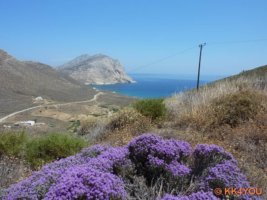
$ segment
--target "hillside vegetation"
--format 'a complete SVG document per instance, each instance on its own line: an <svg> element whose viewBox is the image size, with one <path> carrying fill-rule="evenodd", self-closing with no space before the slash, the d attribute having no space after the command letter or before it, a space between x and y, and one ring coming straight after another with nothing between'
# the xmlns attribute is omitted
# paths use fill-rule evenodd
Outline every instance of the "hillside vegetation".
<svg viewBox="0 0 267 200"><path fill-rule="evenodd" d="M267 66L263 66L252 70L246 71L234 76L220 80L200 88L199 93L195 90L177 94L171 98L164 100L168 111L169 120L166 124L165 129L160 131L161 133L171 137L181 138L196 144L200 142L207 143L213 143L218 144L224 147L229 151L233 153L238 160L241 168L248 176L249 180L256 185L266 191L267 189L267 136Z"/></svg>
<svg viewBox="0 0 267 200"><path fill-rule="evenodd" d="M29 176L33 170L36 170L45 164L59 159L67 157L76 153L86 146L89 146L88 141L73 135L64 133L48 133L44 135L39 135L22 132L4 132L0 134L0 189L20 180L25 177Z"/></svg>
<svg viewBox="0 0 267 200"><path fill-rule="evenodd" d="M221 147L214 145L210 145L200 144L193 149L188 142L170 139L166 139L152 134L145 134L134 139L127 145L120 147L113 147L97 145L90 148L85 149L80 153L45 166L38 172L21 182L13 185L3 192L3 199L43 199L47 200L58 199L97 199L101 200L112 199L122 200L139 199L177 200L218 199L212 192L213 189L233 186L238 187L251 187L249 183L238 167L235 159ZM231 195L231 199L240 199ZM247 197L251 199L255 199L252 195ZM225 198L225 195L220 195L221 198Z"/></svg>
<svg viewBox="0 0 267 200"><path fill-rule="evenodd" d="M232 80L243 77L244 78L255 79L259 80L266 81L267 77L267 65L263 65L265 66L258 67L250 70L242 71L240 74L229 77L225 79L222 80Z"/></svg>
<svg viewBox="0 0 267 200"><path fill-rule="evenodd" d="M38 154L28 154L33 156L33 161L37 161L37 167L47 162L56 161L45 166L25 180L11 186L6 190L2 191L2 198L7 199L19 199L31 195L36 199L130 199L151 200L160 199L165 200L228 199L235 200L248 199L267 199L266 192L259 198L253 196L217 195L213 193L214 188L236 187L257 187L267 192L267 70L267 66L263 66L201 87L199 91L193 90L177 94L170 98L164 100L160 99L139 100L127 107L116 111L110 116L95 118L86 121L82 121L76 132L75 141L66 142L65 148L74 147L74 149L66 152L60 150L59 145L43 141L50 141L49 135L47 140L32 139L33 145L26 145L19 141L12 151L6 150L1 153L7 156L20 157L18 149L23 149L25 159L30 163L35 163L25 157L29 152L24 148L29 148L50 155L51 151L45 151L43 147L53 150L48 160L45 155L42 162L38 161ZM97 145L86 149L75 155L59 160L78 151L83 145L89 145L88 141ZM16 135L23 141L25 137L21 135ZM14 144L11 142L5 142L5 146ZM155 133L141 135L149 132ZM118 147L110 147L114 144Z"/></svg>

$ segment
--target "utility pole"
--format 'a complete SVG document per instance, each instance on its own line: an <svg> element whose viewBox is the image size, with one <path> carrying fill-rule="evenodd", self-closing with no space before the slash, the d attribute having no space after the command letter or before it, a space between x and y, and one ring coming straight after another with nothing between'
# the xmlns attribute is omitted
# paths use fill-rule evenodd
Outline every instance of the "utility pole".
<svg viewBox="0 0 267 200"><path fill-rule="evenodd" d="M202 53L202 49L206 44L207 43L203 43L199 45L200 49L199 60L198 70L197 85L197 92L199 89L199 85L200 73L201 61Z"/></svg>

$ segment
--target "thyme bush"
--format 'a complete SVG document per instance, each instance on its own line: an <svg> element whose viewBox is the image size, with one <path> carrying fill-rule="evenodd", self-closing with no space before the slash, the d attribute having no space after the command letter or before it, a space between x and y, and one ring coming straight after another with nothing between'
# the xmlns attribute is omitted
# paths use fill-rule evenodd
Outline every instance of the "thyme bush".
<svg viewBox="0 0 267 200"><path fill-rule="evenodd" d="M102 200L114 199L118 200L131 199L140 199L140 192L142 189L153 190L157 189L157 196L153 195L142 199L181 200L227 199L225 196L216 196L212 191L217 187L232 187L241 188L250 187L249 183L238 167L237 162L232 155L224 151L224 149L215 145L202 144L193 149L189 143L171 139L164 139L153 134L144 134L132 140L128 145L121 147L114 147L97 145L83 150L81 153L60 160L44 166L40 171L36 172L30 177L18 183L11 186L5 191L2 200L21 199L44 199L48 200L61 199L97 199ZM229 199L261 199L254 196L230 196ZM156 187L159 183L160 187Z"/></svg>

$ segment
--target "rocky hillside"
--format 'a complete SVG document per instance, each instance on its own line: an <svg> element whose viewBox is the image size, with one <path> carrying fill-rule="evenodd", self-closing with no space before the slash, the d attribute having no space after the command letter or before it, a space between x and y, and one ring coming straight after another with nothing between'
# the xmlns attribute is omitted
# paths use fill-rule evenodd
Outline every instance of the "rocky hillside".
<svg viewBox="0 0 267 200"><path fill-rule="evenodd" d="M49 66L41 63L33 62L28 62L20 61L10 55L4 51L0 50L0 116L5 115L14 111L29 107L33 103L32 99L41 96L46 99L63 102L83 100L92 98L95 93L94 90L84 85L69 77L58 72Z"/></svg>
<svg viewBox="0 0 267 200"><path fill-rule="evenodd" d="M65 74L69 75L73 78L85 84L104 84L125 83L132 83L133 81L125 72L123 67L119 61L105 55L99 54L91 56L85 54L78 57L59 67L59 71Z"/></svg>

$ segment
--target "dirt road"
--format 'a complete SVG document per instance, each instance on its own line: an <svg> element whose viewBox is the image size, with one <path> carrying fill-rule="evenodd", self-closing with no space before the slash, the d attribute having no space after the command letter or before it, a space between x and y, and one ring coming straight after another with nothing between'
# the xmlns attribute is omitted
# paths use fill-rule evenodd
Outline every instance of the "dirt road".
<svg viewBox="0 0 267 200"><path fill-rule="evenodd" d="M32 110L37 108L41 108L49 106L64 106L73 104L86 103L94 101L96 101L98 97L99 96L105 93L101 92L97 92L99 93L95 94L93 98L89 100L80 101L64 103L60 104L56 104L42 105L32 107L18 111L12 113L2 118L0 118L0 123L4 122L7 119L21 113Z"/></svg>

